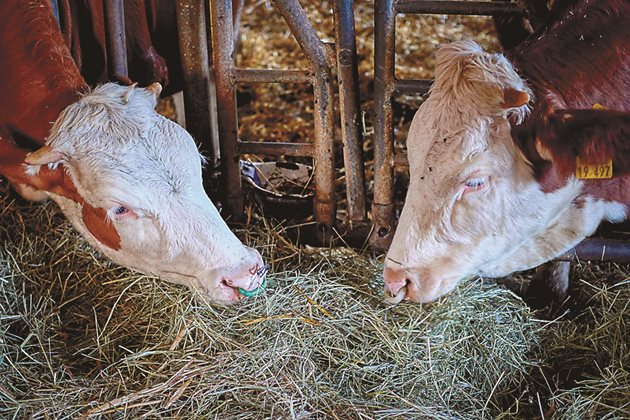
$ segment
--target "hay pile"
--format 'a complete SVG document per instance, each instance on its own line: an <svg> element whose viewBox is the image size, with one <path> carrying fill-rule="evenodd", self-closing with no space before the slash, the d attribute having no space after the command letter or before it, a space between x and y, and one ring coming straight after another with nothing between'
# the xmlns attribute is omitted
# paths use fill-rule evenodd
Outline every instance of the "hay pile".
<svg viewBox="0 0 630 420"><path fill-rule="evenodd" d="M559 418L630 416L628 393L630 354L628 340L630 289L626 269L608 285L585 283L579 287L588 306L551 323L537 320L522 301L510 291L477 278L440 302L422 307L406 304L391 308L382 303L380 260L345 249L296 248L285 238L289 227L267 225L262 219L236 230L243 240L259 248L272 267L267 293L233 308L214 308L185 287L176 286L117 267L92 250L65 221L53 204L31 205L15 201L4 184L0 190L0 416L5 418L20 417L52 418L101 415L194 417L215 415L219 418L367 418L400 417L471 418L513 416L535 417L545 410ZM585 270L576 275L600 277L601 273Z"/></svg>

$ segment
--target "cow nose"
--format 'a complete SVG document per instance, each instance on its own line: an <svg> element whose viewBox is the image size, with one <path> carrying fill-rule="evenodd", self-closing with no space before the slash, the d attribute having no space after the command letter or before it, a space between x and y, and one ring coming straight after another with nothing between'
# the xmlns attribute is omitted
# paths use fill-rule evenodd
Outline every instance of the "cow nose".
<svg viewBox="0 0 630 420"><path fill-rule="evenodd" d="M407 293L407 286L411 283L406 271L406 270L399 268L385 267L383 274L385 286L385 300L389 303L396 304L403 300Z"/></svg>
<svg viewBox="0 0 630 420"><path fill-rule="evenodd" d="M255 296L263 292L266 286L266 275L269 269L269 265L265 265L259 253L255 250L251 249L250 254L254 260L253 266L251 262L242 269L228 278L225 278L224 281L227 285L238 290L240 294L246 297L250 297Z"/></svg>

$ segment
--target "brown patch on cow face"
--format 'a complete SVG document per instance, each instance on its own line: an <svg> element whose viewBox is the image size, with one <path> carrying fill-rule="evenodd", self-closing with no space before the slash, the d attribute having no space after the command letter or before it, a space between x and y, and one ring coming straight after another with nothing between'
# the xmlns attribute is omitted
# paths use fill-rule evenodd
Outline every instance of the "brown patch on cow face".
<svg viewBox="0 0 630 420"><path fill-rule="evenodd" d="M82 214L84 225L97 240L104 245L114 250L120 250L120 236L111 222L107 217L107 213L105 209L99 208L95 208L83 201Z"/></svg>
<svg viewBox="0 0 630 420"><path fill-rule="evenodd" d="M27 153L11 143L5 142L0 137L0 173L8 178L11 182L26 185L36 190L50 192L67 198L82 206L83 223L91 234L102 244L114 250L119 250L121 241L117 231L107 216L106 210L101 208L95 208L88 204L78 192L71 177L61 165L51 168L46 165L42 165L36 175L30 175L25 172L26 167L24 163Z"/></svg>

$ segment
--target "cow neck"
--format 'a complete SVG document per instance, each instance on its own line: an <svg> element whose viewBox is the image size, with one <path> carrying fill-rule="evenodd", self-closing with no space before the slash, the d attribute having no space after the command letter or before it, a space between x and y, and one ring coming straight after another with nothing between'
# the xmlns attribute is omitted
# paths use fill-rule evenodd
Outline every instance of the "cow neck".
<svg viewBox="0 0 630 420"><path fill-rule="evenodd" d="M67 106L78 99L80 92L85 91L87 86L72 58L58 27L48 0L41 0L25 2L18 0L5 0L0 15L0 38L2 42L0 49L0 74L3 78L0 82L0 133L18 132L28 137L43 145L53 123Z"/></svg>
<svg viewBox="0 0 630 420"><path fill-rule="evenodd" d="M552 162L543 160L537 152L535 148L533 136L528 136L518 133L519 129L513 130L513 138L525 157L532 165L534 177L539 184L542 191L549 193L553 192L563 187L567 184L567 179L560 177L554 167ZM630 207L630 174L626 174L608 179L583 180L584 185L582 193L585 196L608 201L618 202Z"/></svg>

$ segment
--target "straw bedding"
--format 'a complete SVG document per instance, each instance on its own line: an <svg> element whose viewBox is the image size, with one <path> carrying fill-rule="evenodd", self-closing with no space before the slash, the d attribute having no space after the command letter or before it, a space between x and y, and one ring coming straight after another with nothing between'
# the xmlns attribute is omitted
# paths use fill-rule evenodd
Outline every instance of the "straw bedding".
<svg viewBox="0 0 630 420"><path fill-rule="evenodd" d="M294 245L292 239L301 226L264 219L248 208L248 223L233 228L242 241L258 248L272 267L267 293L231 308L214 308L193 291L121 268L103 258L80 238L53 204L27 204L15 198L5 181L0 181L0 417L59 418L85 416L127 417L306 418L630 418L630 330L630 283L628 266L580 263L572 270L572 297L558 317L548 321L531 311L516 294L490 280L472 279L446 298L426 306L406 304L390 307L382 302L381 256L344 248L317 248ZM431 26L411 27L406 38L429 33L488 33L488 23L436 20ZM245 16L244 46L255 15L264 20L273 12L262 0L250 4L250 17ZM370 32L369 17L360 16L358 33ZM242 108L242 112L271 104L262 100ZM360 1L356 7L368 16L369 2ZM259 127L272 127L276 121L262 120ZM294 91L298 107L307 100ZM279 44L288 43L285 36L275 33ZM526 275L511 279L526 284ZM269 17L267 28L277 27ZM316 7L326 11L325 1ZM317 19L319 9L309 11Z"/></svg>

